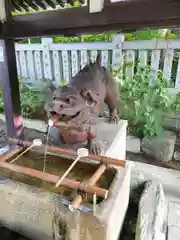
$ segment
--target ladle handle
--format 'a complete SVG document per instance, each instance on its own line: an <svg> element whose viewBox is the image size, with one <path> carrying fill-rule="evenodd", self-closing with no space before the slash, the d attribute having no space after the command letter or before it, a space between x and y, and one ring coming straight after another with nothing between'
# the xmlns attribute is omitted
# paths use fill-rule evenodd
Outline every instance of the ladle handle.
<svg viewBox="0 0 180 240"><path fill-rule="evenodd" d="M81 158L78 156L66 171L61 178L60 178L56 184L56 187L58 187L64 179L72 169L79 160Z"/></svg>

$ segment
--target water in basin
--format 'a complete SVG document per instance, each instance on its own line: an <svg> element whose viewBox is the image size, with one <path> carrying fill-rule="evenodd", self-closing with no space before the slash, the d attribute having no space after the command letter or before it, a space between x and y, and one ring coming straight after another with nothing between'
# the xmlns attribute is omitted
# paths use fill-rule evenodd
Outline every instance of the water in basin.
<svg viewBox="0 0 180 240"><path fill-rule="evenodd" d="M55 184L52 184L38 179L25 176L22 174L13 173L8 170L2 169L0 171L0 177L8 177L15 181L17 181L43 188L47 190L68 197L69 201L73 200L76 195L77 194L75 190L70 189L66 187L59 186L58 188L55 188ZM98 167L100 165L84 162L78 162L72 170L66 177L80 182L87 181L91 177ZM46 172L61 177L71 164L73 160L68 158L64 158L57 156L47 155L46 164ZM17 160L15 164L26 167L41 171L43 171L44 165L44 154L32 151L29 151L29 153L24 155ZM109 189L111 183L115 175L115 169L109 168L103 173L100 179L97 183L97 187L98 186L102 188ZM89 196L89 201L92 202L92 196ZM98 203L103 199L98 198Z"/></svg>

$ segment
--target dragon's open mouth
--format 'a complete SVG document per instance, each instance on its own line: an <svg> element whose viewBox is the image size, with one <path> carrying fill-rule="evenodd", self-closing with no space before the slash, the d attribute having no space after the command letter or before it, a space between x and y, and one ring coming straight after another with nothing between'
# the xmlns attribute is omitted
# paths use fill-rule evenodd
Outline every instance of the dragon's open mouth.
<svg viewBox="0 0 180 240"><path fill-rule="evenodd" d="M79 116L80 115L80 111L79 111L74 115L68 116L70 115L56 113L55 111L51 111L50 114L50 115L52 118L57 120L58 121L68 122L70 120Z"/></svg>

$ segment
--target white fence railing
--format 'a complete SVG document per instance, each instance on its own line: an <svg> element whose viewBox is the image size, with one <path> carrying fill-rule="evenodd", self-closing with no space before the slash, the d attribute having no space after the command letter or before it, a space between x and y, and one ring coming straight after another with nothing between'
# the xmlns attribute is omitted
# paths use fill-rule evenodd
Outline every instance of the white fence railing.
<svg viewBox="0 0 180 240"><path fill-rule="evenodd" d="M98 51L102 51L102 63L106 68L112 67L112 69L118 69L123 63L123 61L131 62L132 64L126 66L124 74L128 77L133 77L134 71L134 64L137 59L139 61L139 65L143 67L149 64L152 71L150 82L155 80L159 69L162 69L164 77L167 81L171 81L173 79L175 90L180 90L180 59L179 55L180 49L180 40L154 40L132 41L123 41L123 35L117 35L112 42L81 43L76 43L54 44L51 38L43 38L41 44L15 44L16 52L18 75L27 81L35 84L38 79L44 79L42 78L50 79L59 85L62 80L68 81L74 75L84 66L88 63L90 59L95 60Z"/></svg>

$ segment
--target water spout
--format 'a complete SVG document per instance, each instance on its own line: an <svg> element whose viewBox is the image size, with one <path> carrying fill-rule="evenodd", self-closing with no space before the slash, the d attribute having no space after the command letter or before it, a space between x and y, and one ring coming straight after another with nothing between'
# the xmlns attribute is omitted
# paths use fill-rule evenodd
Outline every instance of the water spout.
<svg viewBox="0 0 180 240"><path fill-rule="evenodd" d="M50 119L49 118L48 125L48 129L46 141L45 145L44 160L43 173L46 169L47 155L48 145L49 137L51 129L54 125L54 121Z"/></svg>

